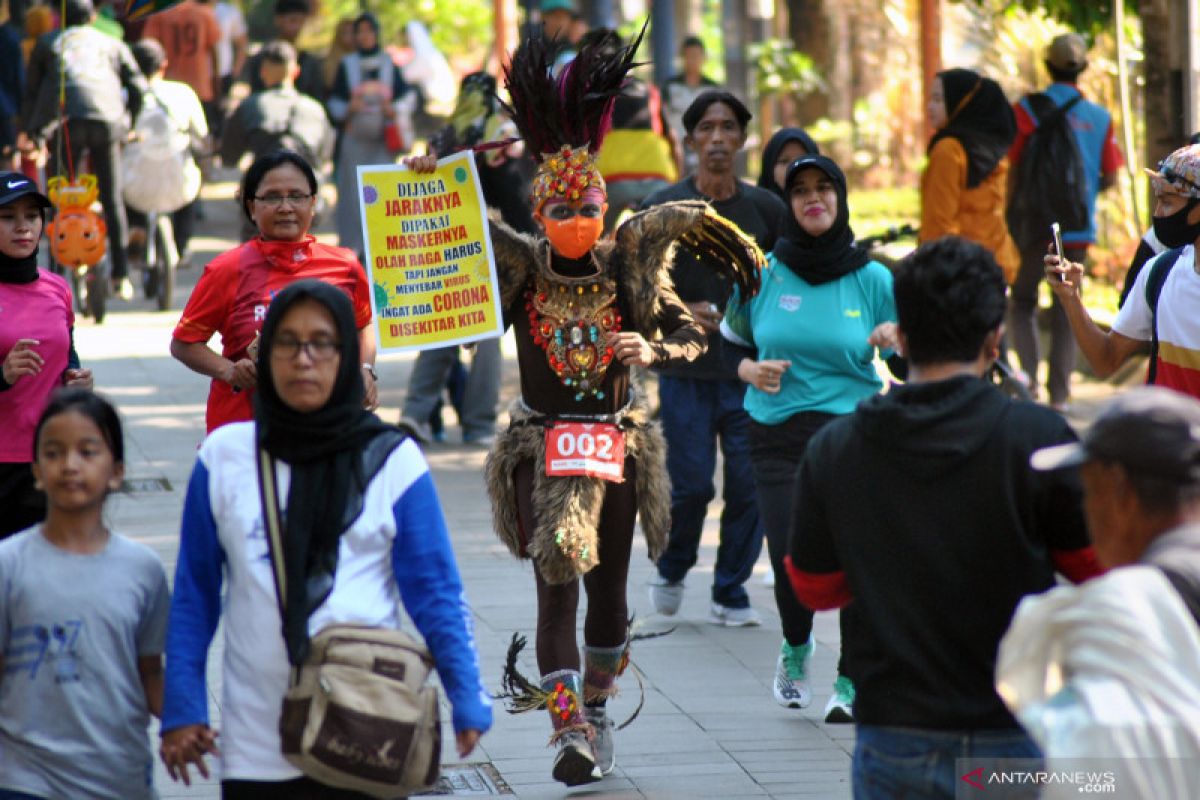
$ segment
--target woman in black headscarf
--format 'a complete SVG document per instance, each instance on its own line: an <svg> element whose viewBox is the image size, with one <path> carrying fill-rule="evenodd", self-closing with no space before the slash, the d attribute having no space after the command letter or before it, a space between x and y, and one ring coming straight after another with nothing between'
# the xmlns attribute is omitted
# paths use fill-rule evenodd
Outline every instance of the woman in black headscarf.
<svg viewBox="0 0 1200 800"><path fill-rule="evenodd" d="M322 282L304 279L285 288L272 302L263 327L258 361L259 389L255 399L255 421L224 425L204 441L188 488L168 635L162 754L170 775L188 780L189 763L207 775L203 754L213 752L216 734L208 725L205 674L207 653L221 613L222 579L227 577L221 747L223 798L357 798L363 795L332 790L300 775L283 757L277 726L290 667L302 663L310 650L309 637L331 623L400 628L402 604L425 639L453 709L459 754L465 757L491 723L491 707L482 688L460 580L432 479L417 446L361 407L364 393L353 310L344 293ZM274 457L282 509L287 614L279 616L261 506L257 459L259 447Z"/></svg>
<svg viewBox="0 0 1200 800"><path fill-rule="evenodd" d="M356 167L360 164L383 164L393 162L400 151L394 137L389 145L388 128L401 131L408 125L400 126L404 110L400 102L409 89L400 71L382 45L380 23L375 15L365 11L354 20L355 51L343 58L326 105L331 117L340 127L339 149L336 167L339 200L335 216L340 245L361 254L363 250L362 231L358 208Z"/></svg>
<svg viewBox="0 0 1200 800"><path fill-rule="evenodd" d="M852 412L858 403L883 388L873 363L877 346L886 358L894 347L895 317L891 273L855 244L849 221L846 180L837 164L823 155L803 155L786 169L784 193L792 212L768 260L759 294L747 302L735 293L721 327L729 352L736 357L738 376L748 384L744 405L750 417L751 459L771 562L776 576L775 595L784 633L773 685L776 702L787 708L805 708L811 700L809 673L814 647L812 636L813 611L800 604L784 576L795 479L808 442L829 421ZM824 718L830 722L852 722L854 686L841 664ZM841 610L842 641L850 640L853 610Z"/></svg>
<svg viewBox="0 0 1200 800"><path fill-rule="evenodd" d="M936 129L928 149L928 163L921 184L922 216L919 238L921 242L931 241L946 235L958 235L978 243L992 251L1010 283L1014 280L1020 263L1019 252L1009 233L1005 217L1007 198L1008 151L1016 137L1016 121L1011 107L1000 86L994 81L968 69L952 69L938 73L931 88L928 110L930 124Z"/></svg>
<svg viewBox="0 0 1200 800"><path fill-rule="evenodd" d="M791 127L785 127L777 131L768 141L763 149L761 167L757 185L772 192L787 203L788 199L784 196L783 187L788 167L797 159L805 155L820 153L819 146L803 129Z"/></svg>

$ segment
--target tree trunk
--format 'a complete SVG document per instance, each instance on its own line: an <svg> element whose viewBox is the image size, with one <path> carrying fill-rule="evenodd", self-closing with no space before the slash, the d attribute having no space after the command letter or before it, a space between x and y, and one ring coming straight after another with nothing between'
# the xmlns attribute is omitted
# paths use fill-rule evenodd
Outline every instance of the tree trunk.
<svg viewBox="0 0 1200 800"><path fill-rule="evenodd" d="M1190 131L1185 131L1183 123L1183 69L1187 28L1182 5L1174 0L1141 0L1140 10L1143 32L1143 51L1147 55L1143 63L1145 86L1145 150L1142 163L1152 166L1164 157L1185 144Z"/></svg>
<svg viewBox="0 0 1200 800"><path fill-rule="evenodd" d="M828 78L831 73L834 59L830 23L825 11L825 0L787 0L790 35L797 49L810 57L820 73ZM829 86L827 92L814 92L795 103L795 119L790 121L801 126L831 115L830 91L833 87Z"/></svg>

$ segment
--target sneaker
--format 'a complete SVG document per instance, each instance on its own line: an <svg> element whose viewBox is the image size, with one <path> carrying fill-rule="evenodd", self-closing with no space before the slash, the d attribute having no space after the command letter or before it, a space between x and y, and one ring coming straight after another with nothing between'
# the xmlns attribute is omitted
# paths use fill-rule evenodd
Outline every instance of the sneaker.
<svg viewBox="0 0 1200 800"><path fill-rule="evenodd" d="M568 786L575 786L593 782L602 779L585 733L575 731L564 734L559 740L558 745L559 749L555 759L552 774L554 779Z"/></svg>
<svg viewBox="0 0 1200 800"><path fill-rule="evenodd" d="M684 589L683 581L670 582L657 573L648 582L650 600L656 612L665 616L674 616L678 611L681 605Z"/></svg>
<svg viewBox="0 0 1200 800"><path fill-rule="evenodd" d="M743 627L760 626L762 622L761 615L752 607L734 608L713 602L710 607L710 614L708 620L711 624L732 627Z"/></svg>
<svg viewBox="0 0 1200 800"><path fill-rule="evenodd" d="M815 645L812 635L804 646L792 647L784 639L777 662L773 691L776 702L786 708L806 708L811 702L811 689L808 672Z"/></svg>
<svg viewBox="0 0 1200 800"><path fill-rule="evenodd" d="M825 723L854 723L853 708L855 696L855 688L853 682L847 677L840 675L835 680L833 693L825 708Z"/></svg>
<svg viewBox="0 0 1200 800"><path fill-rule="evenodd" d="M614 722L607 714L605 706L585 706L584 711L585 719L595 728L595 735L592 744L597 769L602 776L608 776L615 767L615 753L613 739Z"/></svg>
<svg viewBox="0 0 1200 800"><path fill-rule="evenodd" d="M128 301L132 300L134 295L133 287L128 278L115 278L111 280L112 286L112 293L113 297Z"/></svg>

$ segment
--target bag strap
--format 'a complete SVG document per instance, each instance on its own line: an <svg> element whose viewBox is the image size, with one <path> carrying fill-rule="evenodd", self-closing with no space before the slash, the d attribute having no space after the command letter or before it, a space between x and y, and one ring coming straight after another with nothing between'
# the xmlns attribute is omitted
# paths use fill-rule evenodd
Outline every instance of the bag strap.
<svg viewBox="0 0 1200 800"><path fill-rule="evenodd" d="M1196 587L1181 573L1172 568L1158 564L1152 565L1159 570L1167 579L1197 623L1200 627L1200 596L1196 592Z"/></svg>
<svg viewBox="0 0 1200 800"><path fill-rule="evenodd" d="M278 498L278 488L276 478L275 459L260 445L257 449L258 459L258 471L261 503L278 605L281 615L285 614L286 604L287 580L282 539L281 513Z"/></svg>
<svg viewBox="0 0 1200 800"><path fill-rule="evenodd" d="M146 94L153 99L179 133L188 134L190 137L192 127L189 123L185 125L181 125L179 121L173 113L168 103L167 104L151 86Z"/></svg>
<svg viewBox="0 0 1200 800"><path fill-rule="evenodd" d="M1162 291L1171 270L1182 256L1184 248L1180 247L1172 249L1155 260L1148 275L1145 290L1145 298L1151 312L1152 332L1150 359L1147 380L1147 384L1155 384L1157 372L1157 359L1160 341L1159 339L1157 310Z"/></svg>
<svg viewBox="0 0 1200 800"><path fill-rule="evenodd" d="M1040 129L1044 126L1057 124L1074 106L1083 100L1082 92L1078 94L1063 105L1057 107L1043 118L1039 116L1037 109L1033 101L1033 97L1041 97L1053 102L1053 98L1043 92L1030 96L1029 106L1032 111L1036 127Z"/></svg>

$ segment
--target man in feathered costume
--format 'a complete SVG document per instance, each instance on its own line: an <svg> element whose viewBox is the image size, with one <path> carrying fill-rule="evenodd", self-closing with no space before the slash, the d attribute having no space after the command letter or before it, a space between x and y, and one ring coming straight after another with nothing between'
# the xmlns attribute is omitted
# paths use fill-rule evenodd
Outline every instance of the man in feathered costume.
<svg viewBox="0 0 1200 800"><path fill-rule="evenodd" d="M572 786L597 780L614 768L613 728L604 704L615 692L615 680L629 663L629 620L626 585L635 519L639 516L651 559L659 557L669 531L670 497L663 436L630 376L631 368L694 360L706 347L706 336L674 292L668 270L674 247L686 247L736 280L744 296L756 294L763 257L756 245L702 202L667 203L634 216L618 228L612 241L600 241L606 202L605 184L596 167L596 156L610 124L613 105L631 68L640 37L629 46L608 40L591 43L556 78L550 71L560 43L532 37L517 49L505 74L512 118L531 152L541 154L530 201L543 237L521 236L493 217L490 227L506 324L514 325L522 394L510 409L510 427L499 436L487 460L486 475L497 534L514 555L533 560L538 602L536 649L541 681L524 679L515 665L524 639L515 635L505 672L505 690L513 712L545 707L550 712L557 749L553 770L555 779ZM582 664L575 633L580 579L588 598ZM432 159L410 159L414 169L433 169ZM579 470L582 455L593 462Z"/></svg>

